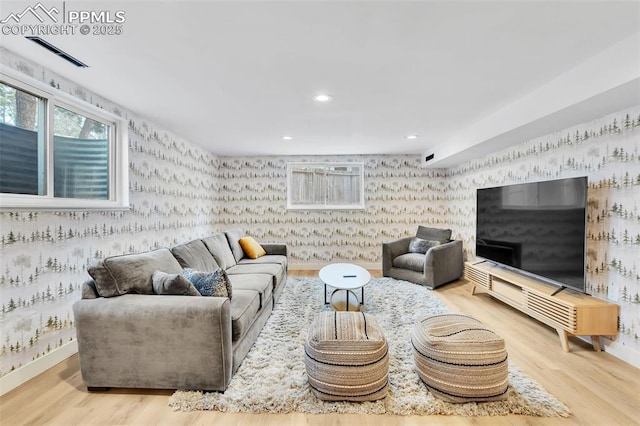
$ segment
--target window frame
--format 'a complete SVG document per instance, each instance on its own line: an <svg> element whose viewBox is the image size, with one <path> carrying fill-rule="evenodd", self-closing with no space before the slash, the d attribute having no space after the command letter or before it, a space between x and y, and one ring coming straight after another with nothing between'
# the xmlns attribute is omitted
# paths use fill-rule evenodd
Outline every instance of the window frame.
<svg viewBox="0 0 640 426"><path fill-rule="evenodd" d="M0 193L0 211L29 210L129 210L128 141L128 126L124 119L53 88L4 66L0 66L0 81L15 88L44 99L44 138L45 142L44 153L45 195ZM69 198L54 197L54 136L53 115L56 106L63 108L109 126L108 171L109 198L105 200L97 199Z"/></svg>
<svg viewBox="0 0 640 426"><path fill-rule="evenodd" d="M363 210L366 208L365 203L364 168L364 162L342 161L336 161L332 162L287 162L287 210ZM327 204L297 204L292 202L292 191L293 169L296 167L311 167L325 169L329 170L338 167L359 167L358 185L360 190L359 199L357 203L339 204L335 203Z"/></svg>

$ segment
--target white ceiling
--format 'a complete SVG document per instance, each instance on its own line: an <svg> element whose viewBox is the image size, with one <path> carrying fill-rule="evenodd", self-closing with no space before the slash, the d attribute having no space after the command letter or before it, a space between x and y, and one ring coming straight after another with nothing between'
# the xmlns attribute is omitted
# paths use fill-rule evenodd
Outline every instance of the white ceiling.
<svg viewBox="0 0 640 426"><path fill-rule="evenodd" d="M2 45L218 155L300 155L424 153L451 140L464 128L480 123L597 55L640 31L640 2L588 1L388 1L312 2L128 1L65 2L66 9L126 11L123 35L103 36L42 36L46 40L88 64L89 68L79 70L21 36L1 36ZM3 2L0 19L35 2ZM333 101L321 105L311 98L320 91L332 94ZM481 137L485 141L500 135L504 129ZM405 134L420 134L417 140L405 140ZM293 135L293 141L282 141L282 135ZM632 96L640 104L640 93ZM63 2L42 2L47 6ZM639 52L628 52L635 59Z"/></svg>

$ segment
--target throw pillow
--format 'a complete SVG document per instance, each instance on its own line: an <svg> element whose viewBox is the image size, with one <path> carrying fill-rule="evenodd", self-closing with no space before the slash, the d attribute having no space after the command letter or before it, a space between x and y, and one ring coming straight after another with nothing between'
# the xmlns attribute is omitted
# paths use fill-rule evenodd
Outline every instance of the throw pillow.
<svg viewBox="0 0 640 426"><path fill-rule="evenodd" d="M410 242L409 247L409 252L414 253L419 253L424 254L431 248L436 246L441 243L438 241L425 240L417 237L413 237Z"/></svg>
<svg viewBox="0 0 640 426"><path fill-rule="evenodd" d="M179 274L170 274L160 271L155 271L152 276L154 293L160 295L174 295L197 296L201 296L200 292L196 289L192 283L183 276Z"/></svg>
<svg viewBox="0 0 640 426"><path fill-rule="evenodd" d="M251 237L242 237L239 241L240 245L248 258L256 259L262 256L266 255L266 252L262 246L258 243Z"/></svg>
<svg viewBox="0 0 640 426"><path fill-rule="evenodd" d="M212 272L207 272L197 271L186 267L181 273L197 290L202 296L225 297L232 298L232 288L230 280L224 270L218 269Z"/></svg>
<svg viewBox="0 0 640 426"><path fill-rule="evenodd" d="M152 276L155 271L161 269L169 273L178 273L183 269L168 248L161 248L153 251L107 257L102 261L96 261L87 268L89 275L94 279L98 294L103 297L112 297L129 293L146 294L154 294Z"/></svg>
<svg viewBox="0 0 640 426"><path fill-rule="evenodd" d="M120 295L116 282L107 269L106 269L102 260L95 260L87 267L87 271L94 280L98 294L103 297L111 297Z"/></svg>

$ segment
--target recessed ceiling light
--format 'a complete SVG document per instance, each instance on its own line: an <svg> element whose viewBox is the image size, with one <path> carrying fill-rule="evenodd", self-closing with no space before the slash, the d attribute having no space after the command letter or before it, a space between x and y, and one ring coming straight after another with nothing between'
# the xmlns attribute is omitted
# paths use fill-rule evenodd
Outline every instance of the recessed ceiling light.
<svg viewBox="0 0 640 426"><path fill-rule="evenodd" d="M284 135L286 136L282 136L283 141L284 140L288 140L287 141L293 140L293 137L292 136Z"/></svg>
<svg viewBox="0 0 640 426"><path fill-rule="evenodd" d="M405 136L405 139L411 139L409 140L416 139L418 138L418 135L415 134L412 134Z"/></svg>
<svg viewBox="0 0 640 426"><path fill-rule="evenodd" d="M327 102L331 100L332 98L330 95L326 94L319 94L315 96L314 99L319 102Z"/></svg>

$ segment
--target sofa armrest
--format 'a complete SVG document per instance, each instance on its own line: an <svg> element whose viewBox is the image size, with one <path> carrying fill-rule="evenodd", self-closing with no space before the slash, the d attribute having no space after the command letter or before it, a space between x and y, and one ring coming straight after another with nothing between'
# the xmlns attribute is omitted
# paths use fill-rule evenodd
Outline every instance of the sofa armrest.
<svg viewBox="0 0 640 426"><path fill-rule="evenodd" d="M74 303L73 308L82 376L87 387L163 388L172 389L225 390L232 376L232 344L230 303L228 298L148 295L129 294L110 298L83 299Z"/></svg>
<svg viewBox="0 0 640 426"><path fill-rule="evenodd" d="M463 275L464 262L463 259L463 246L461 240L457 240L438 245L429 249L426 254L424 272L428 285L434 287L457 279Z"/></svg>
<svg viewBox="0 0 640 426"><path fill-rule="evenodd" d="M261 243L261 245L264 249L265 250L267 255L280 255L287 256L288 252L287 245L283 243Z"/></svg>
<svg viewBox="0 0 640 426"><path fill-rule="evenodd" d="M393 266L393 259L398 256L404 254L408 252L410 242L413 237L406 237L399 239L388 242L383 243L382 250L382 262L383 276L388 276L387 273Z"/></svg>

